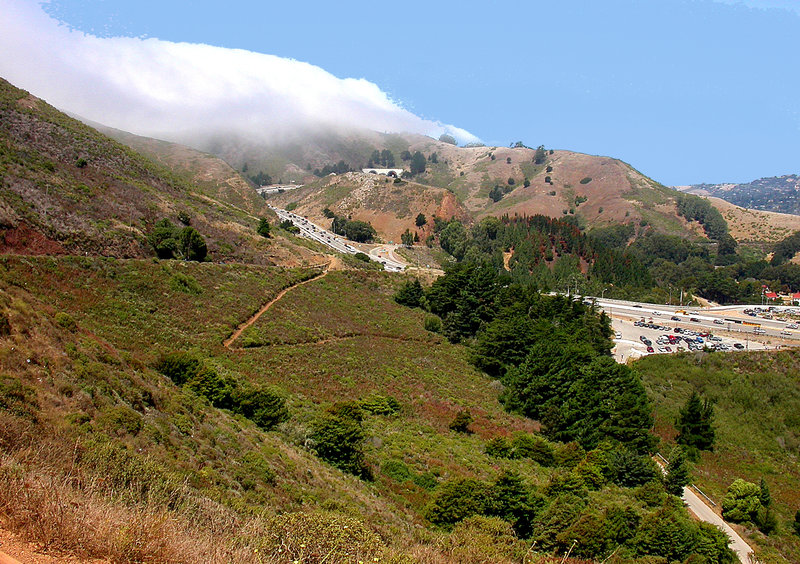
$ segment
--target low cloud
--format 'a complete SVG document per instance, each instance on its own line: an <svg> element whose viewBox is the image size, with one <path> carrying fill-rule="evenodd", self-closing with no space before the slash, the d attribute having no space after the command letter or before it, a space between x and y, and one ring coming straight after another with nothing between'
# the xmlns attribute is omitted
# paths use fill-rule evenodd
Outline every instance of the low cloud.
<svg viewBox="0 0 800 564"><path fill-rule="evenodd" d="M121 37L101 38L72 29L51 18L39 5L25 0L0 0L0 75L19 87L24 88L61 109L100 123L137 134L182 141L194 135L225 132L255 135L267 142L299 131L364 128L382 132L410 132L437 136L447 131L463 143L478 140L466 130L422 118L402 108L375 84L363 79L339 78L316 66L295 60L243 50L159 40Z"/></svg>

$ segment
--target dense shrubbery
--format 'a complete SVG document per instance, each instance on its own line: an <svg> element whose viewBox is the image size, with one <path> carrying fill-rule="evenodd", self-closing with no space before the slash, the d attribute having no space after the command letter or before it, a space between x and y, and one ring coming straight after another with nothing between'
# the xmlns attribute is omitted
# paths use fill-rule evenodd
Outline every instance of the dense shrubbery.
<svg viewBox="0 0 800 564"><path fill-rule="evenodd" d="M334 216L332 223L331 230L335 233L357 242L371 242L377 234L374 228L367 222L352 220L342 217Z"/></svg>
<svg viewBox="0 0 800 564"><path fill-rule="evenodd" d="M152 230L148 235L148 241L158 257L163 259L180 258L192 261L203 261L207 254L207 246L204 239L200 233L192 227L187 226L181 229L174 226L169 220L165 218L157 222Z"/></svg>
<svg viewBox="0 0 800 564"><path fill-rule="evenodd" d="M196 356L185 352L175 352L163 355L156 364L155 369L175 383L203 398L215 407L231 410L249 419L262 429L268 430L289 418L289 413L282 395L270 388L244 386L234 379L220 375L213 367L208 366Z"/></svg>
<svg viewBox="0 0 800 564"><path fill-rule="evenodd" d="M414 304L426 303L429 310L443 320L442 331L452 341L470 340L474 364L499 380L506 386L501 398L506 408L540 421L549 437L564 442L575 440L585 448L593 449L604 439L613 439L640 453L647 453L655 442L648 430L652 424L650 406L641 382L626 365L618 365L609 355L611 346L609 321L603 313L598 314L592 307L564 296L544 296L529 286L514 284L507 275L500 275L492 265L463 262L453 265L446 274L435 281L423 298L419 296L413 281L407 284L396 297L406 298L411 293Z"/></svg>
<svg viewBox="0 0 800 564"><path fill-rule="evenodd" d="M347 402L335 405L319 416L314 423L311 438L318 456L341 470L348 472L365 479L372 479L371 471L364 460L363 444L365 437L362 421L364 416L362 409L356 402Z"/></svg>

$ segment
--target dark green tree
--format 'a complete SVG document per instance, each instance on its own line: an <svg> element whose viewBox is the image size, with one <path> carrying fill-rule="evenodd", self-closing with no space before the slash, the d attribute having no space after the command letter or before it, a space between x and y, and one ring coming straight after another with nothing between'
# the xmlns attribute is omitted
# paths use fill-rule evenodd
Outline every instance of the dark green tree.
<svg viewBox="0 0 800 564"><path fill-rule="evenodd" d="M423 213L419 213L415 220L415 224L417 227L421 227L427 224L427 220L424 214Z"/></svg>
<svg viewBox="0 0 800 564"><path fill-rule="evenodd" d="M708 399L702 400L697 392L694 390L684 406L680 411L680 415L677 422L678 434L676 442L687 447L689 457L694 458L699 455L698 450L713 450L715 435L713 424L713 405Z"/></svg>
<svg viewBox="0 0 800 564"><path fill-rule="evenodd" d="M156 222L151 232L148 235L148 241L156 253L157 256L162 259L170 259L174 257L178 250L178 240L177 242L178 231L172 223L165 218Z"/></svg>
<svg viewBox="0 0 800 564"><path fill-rule="evenodd" d="M401 235L401 241L404 246L409 247L413 246L414 242L414 234L407 228Z"/></svg>
<svg viewBox="0 0 800 564"><path fill-rule="evenodd" d="M317 418L313 425L311 437L314 443L314 447L319 457L340 469L366 479L370 478L370 471L364 459L363 444L365 437L362 422L363 416L358 406L341 405L335 406Z"/></svg>
<svg viewBox="0 0 800 564"><path fill-rule="evenodd" d="M263 387L241 389L234 394L234 410L252 421L263 430L269 430L289 419L289 412L285 404L285 400L279 393L272 389Z"/></svg>
<svg viewBox="0 0 800 564"><path fill-rule="evenodd" d="M452 145L457 145L457 141L456 140L452 135L445 133L444 133L439 136L439 141Z"/></svg>
<svg viewBox="0 0 800 564"><path fill-rule="evenodd" d="M533 158L535 164L540 165L544 163L546 159L546 152L543 145L540 145L536 150L534 156L534 160Z"/></svg>
<svg viewBox="0 0 800 564"><path fill-rule="evenodd" d="M418 279L412 279L414 280L407 281L394 296L394 300L399 304L409 307L420 307L423 303L424 295L424 291Z"/></svg>
<svg viewBox="0 0 800 564"><path fill-rule="evenodd" d="M257 229L257 233L262 236L266 238L270 237L270 227L269 221L265 218L261 218L258 225Z"/></svg>
<svg viewBox="0 0 800 564"><path fill-rule="evenodd" d="M197 230L192 227L185 227L180 231L178 241L178 248L185 260L196 261L202 261L206 258L207 252L207 247L204 239Z"/></svg>
<svg viewBox="0 0 800 564"><path fill-rule="evenodd" d="M667 492L678 497L682 497L683 488L690 483L688 464L684 449L678 446L673 451L666 469L666 476L664 482Z"/></svg>
<svg viewBox="0 0 800 564"><path fill-rule="evenodd" d="M411 158L410 171L412 175L416 174L420 174L425 172L427 162L425 157L420 151L416 151Z"/></svg>
<svg viewBox="0 0 800 564"><path fill-rule="evenodd" d="M759 489L760 490L759 497L760 504L764 507L769 507L771 504L771 495L767 483L762 475L760 482Z"/></svg>
<svg viewBox="0 0 800 564"><path fill-rule="evenodd" d="M468 409L466 409L458 412L454 419L450 422L449 428L454 431L469 434L473 431L469 430L469 425L475 420Z"/></svg>

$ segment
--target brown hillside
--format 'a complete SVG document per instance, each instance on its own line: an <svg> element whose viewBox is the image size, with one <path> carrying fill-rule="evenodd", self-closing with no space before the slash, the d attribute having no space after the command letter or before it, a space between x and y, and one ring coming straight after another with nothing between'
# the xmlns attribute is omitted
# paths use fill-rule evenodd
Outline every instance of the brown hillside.
<svg viewBox="0 0 800 564"><path fill-rule="evenodd" d="M753 243L774 243L782 239L800 229L800 216L796 215L743 208L719 198L709 197L708 199L720 212L727 221L731 234L738 242Z"/></svg>
<svg viewBox="0 0 800 564"><path fill-rule="evenodd" d="M445 219L455 217L468 222L469 217L452 192L443 189L405 181L396 184L393 179L378 175L351 172L326 177L297 190L289 191L269 197L269 201L278 206L285 206L293 202L297 203L296 212L326 226L331 220L324 218L323 209L328 208L337 215L370 222L382 238L387 241L399 241L402 233L407 229L418 232L421 240L433 232L433 224L431 218L435 216ZM419 212L426 216L428 224L421 228L416 227L415 220Z"/></svg>

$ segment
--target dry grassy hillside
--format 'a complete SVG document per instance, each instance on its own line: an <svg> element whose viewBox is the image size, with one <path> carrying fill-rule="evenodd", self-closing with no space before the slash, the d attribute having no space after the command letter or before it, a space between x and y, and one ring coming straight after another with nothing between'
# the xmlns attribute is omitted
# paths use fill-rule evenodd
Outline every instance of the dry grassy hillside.
<svg viewBox="0 0 800 564"><path fill-rule="evenodd" d="M294 239L280 236L267 240L255 233L261 203L234 181L220 181L221 176L236 176L215 158L193 156L190 165L170 170L103 135L96 130L64 114L28 93L0 79L0 253L102 255L122 258L152 256L146 237L157 221L165 218L178 225L180 216L205 237L211 260L238 261L262 264L301 265L325 260L320 254ZM168 164L180 159L181 149L170 145Z"/></svg>
<svg viewBox="0 0 800 564"><path fill-rule="evenodd" d="M743 208L719 198L709 197L709 201L716 207L727 221L731 234L737 241L747 243L775 243L796 231L800 230L800 216L796 215Z"/></svg>
<svg viewBox="0 0 800 564"><path fill-rule="evenodd" d="M407 229L418 232L421 240L433 232L432 216L448 219L455 217L467 221L469 216L451 191L406 181L395 183L393 179L378 175L350 172L342 175L325 177L297 190L289 191L269 197L269 201L279 206L285 206L297 201L295 212L308 217L314 221L326 225L331 222L323 214L323 209L328 208L336 214L371 223L383 239L390 241L399 241L402 233ZM415 219L421 212L429 222L421 228L416 226Z"/></svg>

